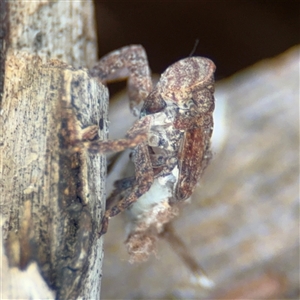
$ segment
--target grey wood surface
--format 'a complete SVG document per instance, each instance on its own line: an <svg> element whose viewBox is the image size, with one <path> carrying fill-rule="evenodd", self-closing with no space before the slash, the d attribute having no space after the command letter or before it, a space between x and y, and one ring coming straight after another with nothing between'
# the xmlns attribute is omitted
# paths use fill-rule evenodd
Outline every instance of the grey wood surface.
<svg viewBox="0 0 300 300"><path fill-rule="evenodd" d="M28 298L87 299L100 299L103 254L102 241L97 234L102 212L104 207L105 191L106 161L104 156L89 154L81 142L87 127L95 125L98 129L98 138L103 139L107 138L107 117L108 95L107 89L95 79L89 76L87 70L78 66L88 67L96 61L96 35L94 30L92 1L18 2L7 1L7 20L10 29L7 33L5 49L4 88L1 104L0 127L1 131L0 156L1 220L4 248L0 275L2 284L2 299Z"/></svg>

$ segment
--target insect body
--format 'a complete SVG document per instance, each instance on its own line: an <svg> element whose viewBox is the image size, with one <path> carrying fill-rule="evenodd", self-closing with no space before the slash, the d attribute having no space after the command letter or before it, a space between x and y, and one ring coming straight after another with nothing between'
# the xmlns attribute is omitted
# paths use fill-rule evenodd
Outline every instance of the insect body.
<svg viewBox="0 0 300 300"><path fill-rule="evenodd" d="M215 65L211 60L201 57L188 57L173 64L162 74L156 86L153 89L146 55L144 49L140 46L129 46L113 52L106 56L91 70L91 74L106 82L120 78L128 78L128 83L130 106L134 114L139 115L139 119L134 124L127 133L124 139L104 141L103 142L95 141L89 144L89 151L96 152L114 152L121 151L127 148L133 148L132 157L135 167L135 176L117 181L114 190L108 200L118 200L117 204L107 209L102 221L101 235L106 232L109 218L128 208L134 211L138 211L137 215L160 202L167 202L170 206L186 200L191 196L202 173L211 158L210 143L213 127L214 93L214 77Z"/></svg>

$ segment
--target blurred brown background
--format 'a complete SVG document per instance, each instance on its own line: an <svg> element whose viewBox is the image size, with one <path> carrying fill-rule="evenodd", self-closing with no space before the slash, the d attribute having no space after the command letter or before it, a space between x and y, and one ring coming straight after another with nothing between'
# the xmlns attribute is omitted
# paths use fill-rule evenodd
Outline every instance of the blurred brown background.
<svg viewBox="0 0 300 300"><path fill-rule="evenodd" d="M96 1L99 45L99 57L115 49L130 44L142 44L146 49L151 69L155 73L160 73L173 62L190 54L197 38L200 42L194 54L211 58L217 66L215 126L212 147L215 156L203 177L190 205L186 206L174 223L175 230L181 237L197 260L216 283L216 289L208 291L194 284L190 279L191 274L164 240L159 241L157 258L153 257L146 263L130 265L124 244L124 214L112 219L105 240L105 253L102 290L102 299L299 299L299 87L299 46L289 49L299 43L300 1L227 0L211 1L118 1ZM130 126L130 117L125 94L118 96L121 105L111 105L111 136ZM109 86L113 93L126 85L122 83Z"/></svg>
<svg viewBox="0 0 300 300"><path fill-rule="evenodd" d="M99 58L113 50L129 44L142 44L147 51L151 68L154 73L162 73L167 66L176 61L189 55L193 48L196 39L199 39L199 44L194 54L211 58L217 66L216 79L221 79L249 66L260 60L277 55L300 42L299 29L300 20L299 16L300 2L288 0L196 0L172 0L107 0L105 1L95 1L96 7L96 16L98 24Z"/></svg>

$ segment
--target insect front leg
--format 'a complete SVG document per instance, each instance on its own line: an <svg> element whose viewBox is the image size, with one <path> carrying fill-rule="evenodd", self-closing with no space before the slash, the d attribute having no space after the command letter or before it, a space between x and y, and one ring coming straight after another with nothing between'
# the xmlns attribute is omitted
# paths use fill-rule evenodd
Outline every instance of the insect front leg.
<svg viewBox="0 0 300 300"><path fill-rule="evenodd" d="M143 47L139 45L131 45L112 52L103 57L90 71L91 75L98 78L103 83L122 80L128 78L128 91L130 102L130 107L134 115L138 116L144 101L152 89L152 84L150 68L149 67L146 53Z"/></svg>
<svg viewBox="0 0 300 300"><path fill-rule="evenodd" d="M153 170L147 144L143 143L136 147L133 159L135 166L135 180L133 184L132 188L129 194L120 200L117 204L112 207L107 209L104 216L102 220L102 227L100 232L100 236L106 233L108 225L109 219L114 216L118 214L128 208L150 189L154 179ZM117 195L113 192L114 197Z"/></svg>
<svg viewBox="0 0 300 300"><path fill-rule="evenodd" d="M85 143L86 146L91 153L100 153L119 152L124 150L128 148L132 148L144 142L148 139L148 134L152 116L150 115L137 120L129 130L126 135L124 139L113 140L109 140L105 141L97 140Z"/></svg>

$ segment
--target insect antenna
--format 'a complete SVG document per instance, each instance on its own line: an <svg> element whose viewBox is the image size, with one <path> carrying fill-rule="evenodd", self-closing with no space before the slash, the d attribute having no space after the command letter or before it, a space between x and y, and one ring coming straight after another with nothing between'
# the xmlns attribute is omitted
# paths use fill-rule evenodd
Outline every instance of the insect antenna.
<svg viewBox="0 0 300 300"><path fill-rule="evenodd" d="M197 38L195 41L195 43L191 52L189 55L190 58L193 54L194 55L195 52L197 48L199 43L199 39Z"/></svg>

